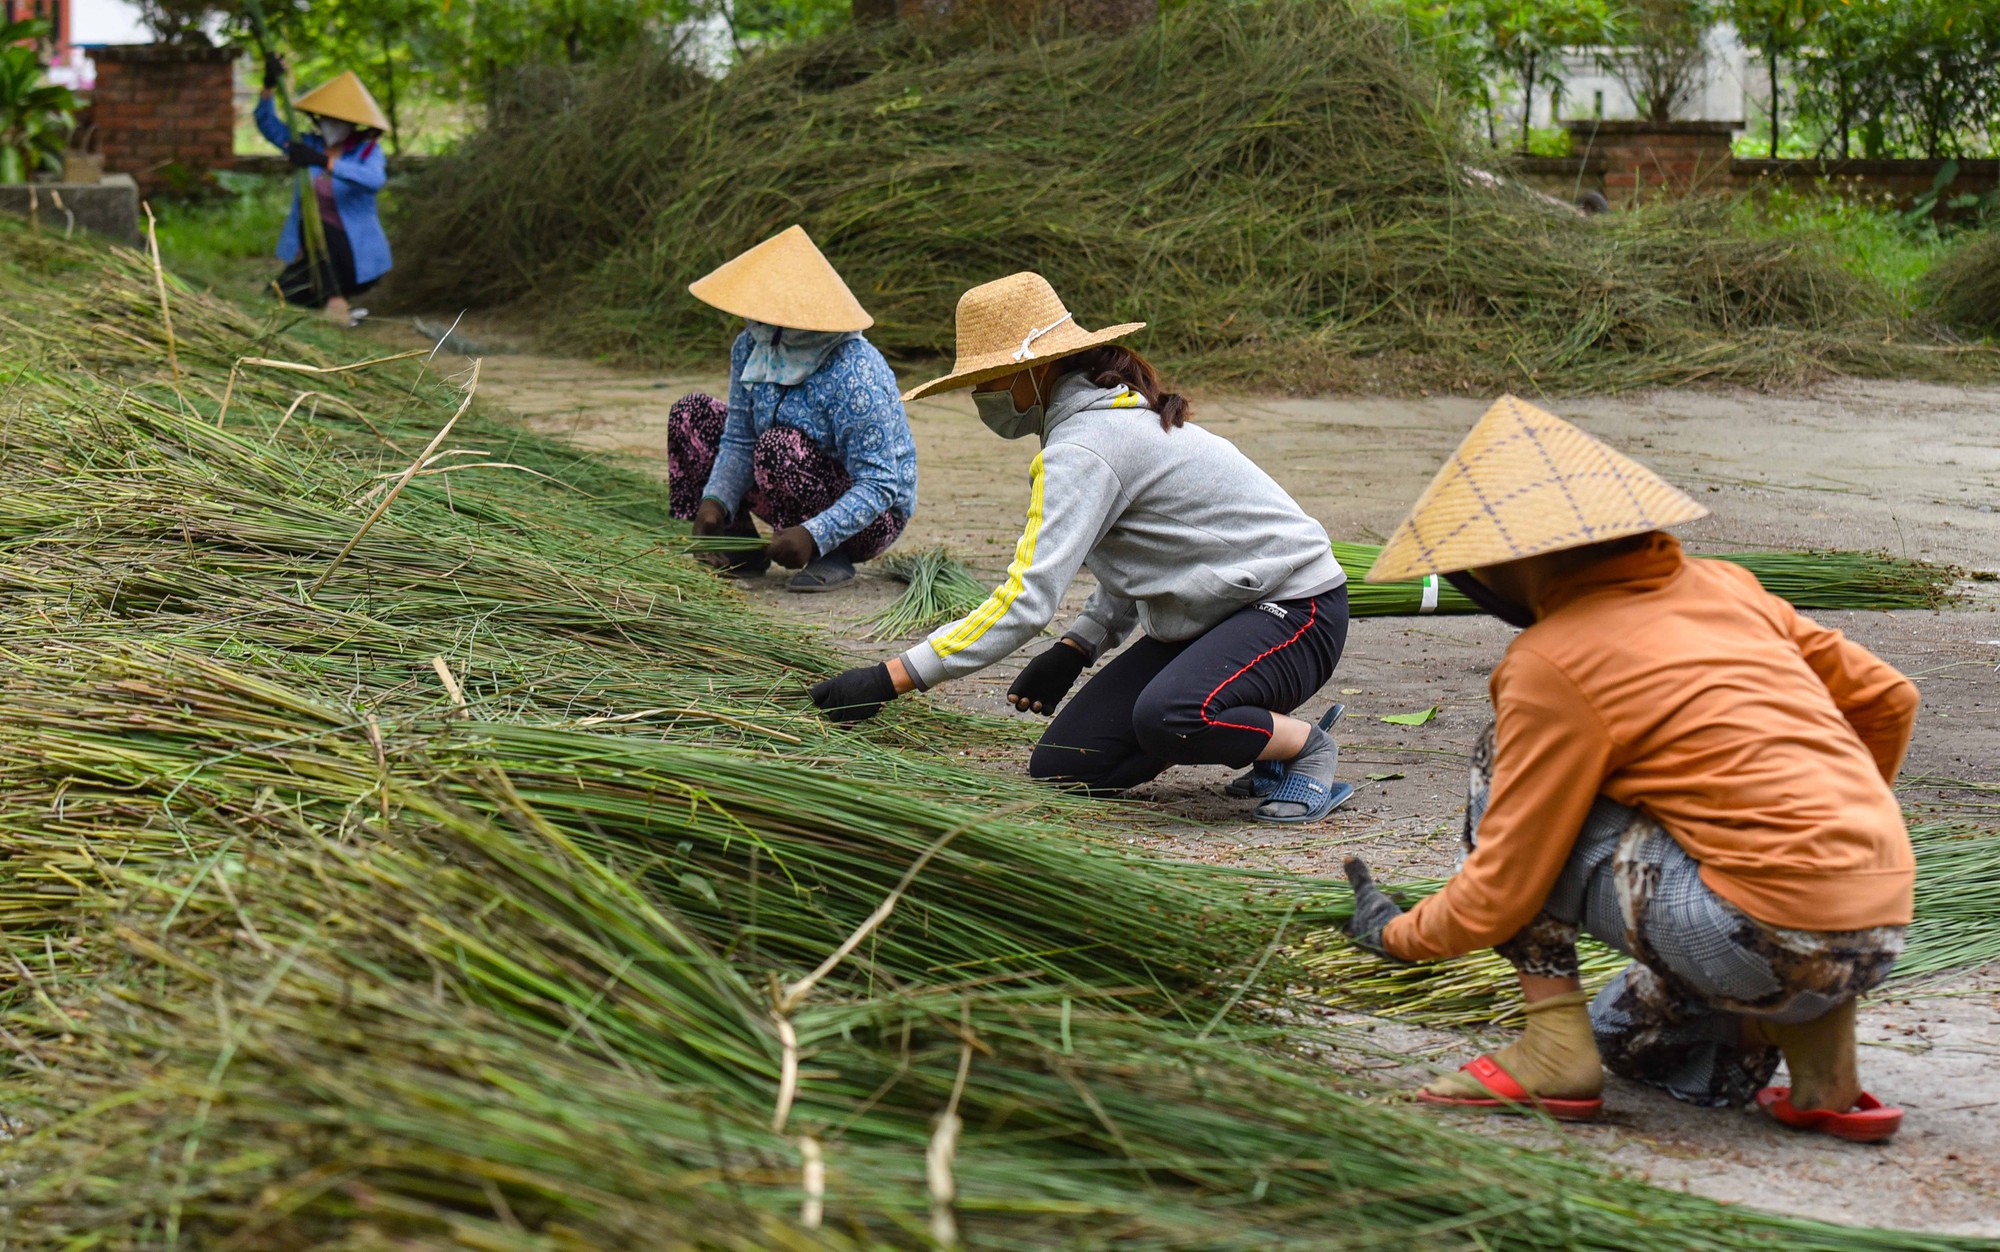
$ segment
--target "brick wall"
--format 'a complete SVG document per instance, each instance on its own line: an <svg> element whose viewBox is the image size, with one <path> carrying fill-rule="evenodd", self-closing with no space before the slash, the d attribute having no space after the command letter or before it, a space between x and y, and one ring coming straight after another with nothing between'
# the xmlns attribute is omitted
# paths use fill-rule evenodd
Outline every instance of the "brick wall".
<svg viewBox="0 0 2000 1252"><path fill-rule="evenodd" d="M1713 167L1699 185L1704 190L1760 193L1785 185L1801 192L1829 191L1855 198L1879 198L1905 210L1933 188L1946 161L1935 159L1778 160L1734 158ZM1615 166L1601 144L1586 157L1517 157L1508 165L1509 175L1552 196L1573 203L1582 192L1598 190L1618 205L1610 191L1615 170L1658 170L1674 161L1624 152ZM1947 208L1943 203L1963 194L1982 195L2000 189L2000 159L1958 159L1953 181L1944 189L1937 212L1943 218L1962 211ZM1635 177L1620 189L1640 192L1638 198L1668 194L1672 189L1656 178L1641 186Z"/></svg>
<svg viewBox="0 0 2000 1252"><path fill-rule="evenodd" d="M1868 159L1790 160L1738 159L1732 162L1732 177L1737 184L1752 190L1787 185L1801 191L1825 189L1855 197L1881 196L1905 208L1935 187L1937 177L1946 163L1943 159ZM1941 193L1939 213L1949 215L1942 203L1962 194L1983 195L2000 188L2000 159L1958 159L1953 180Z"/></svg>
<svg viewBox="0 0 2000 1252"><path fill-rule="evenodd" d="M232 166L234 145L233 64L235 53L227 49L134 44L93 50L98 79L92 97L92 113L107 171L132 174L145 196L170 187L183 179Z"/></svg>
<svg viewBox="0 0 2000 1252"><path fill-rule="evenodd" d="M1573 149L1586 163L1597 162L1602 172L1600 189L1613 208L1727 186L1731 177L1732 143L1736 125L1726 122L1678 122L1659 124L1641 121L1590 121L1568 122Z"/></svg>

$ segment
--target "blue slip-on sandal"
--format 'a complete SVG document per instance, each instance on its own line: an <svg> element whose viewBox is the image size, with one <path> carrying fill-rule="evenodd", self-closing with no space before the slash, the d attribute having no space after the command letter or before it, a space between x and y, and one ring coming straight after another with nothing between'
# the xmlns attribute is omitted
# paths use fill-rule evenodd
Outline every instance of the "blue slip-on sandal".
<svg viewBox="0 0 2000 1252"><path fill-rule="evenodd" d="M1269 798L1283 780L1286 766L1280 761L1259 761L1225 785L1224 793L1232 797L1264 799ZM1344 703L1335 702L1324 711L1317 723L1321 730L1329 732L1345 713Z"/></svg>
<svg viewBox="0 0 2000 1252"><path fill-rule="evenodd" d="M1280 784L1254 813L1256 820L1284 824L1306 824L1323 820L1353 795L1355 787L1342 781L1326 785L1309 776L1288 774ZM1266 808L1273 803L1303 804L1309 806L1307 812L1296 815L1267 815Z"/></svg>

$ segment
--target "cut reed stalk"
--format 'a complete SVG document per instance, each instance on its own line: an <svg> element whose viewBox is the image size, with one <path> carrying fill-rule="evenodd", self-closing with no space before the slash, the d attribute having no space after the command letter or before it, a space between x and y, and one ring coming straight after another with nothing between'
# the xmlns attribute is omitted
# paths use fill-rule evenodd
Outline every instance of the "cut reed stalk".
<svg viewBox="0 0 2000 1252"><path fill-rule="evenodd" d="M870 639L900 639L922 634L971 613L987 598L987 586L942 546L911 553L892 553L881 562L882 573L907 584L905 591L886 608L864 621Z"/></svg>

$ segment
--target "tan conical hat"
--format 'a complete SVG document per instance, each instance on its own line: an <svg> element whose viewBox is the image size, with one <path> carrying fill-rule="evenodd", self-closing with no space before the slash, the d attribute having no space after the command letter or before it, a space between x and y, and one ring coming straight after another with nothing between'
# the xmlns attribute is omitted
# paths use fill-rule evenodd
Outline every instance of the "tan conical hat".
<svg viewBox="0 0 2000 1252"><path fill-rule="evenodd" d="M1368 582L1391 582L1461 571L1645 532L1702 518L1708 510L1651 471L1565 421L1515 397L1503 395L1481 418L1388 540L1366 577Z"/></svg>
<svg viewBox="0 0 2000 1252"><path fill-rule="evenodd" d="M963 294L956 309L956 357L952 372L903 394L906 401L999 378L1037 364L1069 356L1143 329L1144 322L1128 323L1093 332L1080 328L1047 280L1034 272L1021 272L971 289Z"/></svg>
<svg viewBox="0 0 2000 1252"><path fill-rule="evenodd" d="M347 121L355 125L385 131L390 128L390 123L356 74L351 71L344 71L296 101L294 106L300 111Z"/></svg>
<svg viewBox="0 0 2000 1252"><path fill-rule="evenodd" d="M707 304L737 316L788 329L858 333L875 323L801 226L794 225L727 262L689 286L689 293Z"/></svg>

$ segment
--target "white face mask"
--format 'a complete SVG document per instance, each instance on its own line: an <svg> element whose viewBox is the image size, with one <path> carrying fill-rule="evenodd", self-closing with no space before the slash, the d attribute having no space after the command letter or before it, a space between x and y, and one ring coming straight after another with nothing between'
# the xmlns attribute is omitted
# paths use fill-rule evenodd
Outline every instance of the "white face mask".
<svg viewBox="0 0 2000 1252"><path fill-rule="evenodd" d="M1011 387L1001 390L973 392L973 398L980 420L999 437L1010 440L1040 433L1045 415L1044 404L1039 400L1025 410L1015 409Z"/></svg>
<svg viewBox="0 0 2000 1252"><path fill-rule="evenodd" d="M340 119L330 118L320 118L318 128L323 139L329 147L342 144L353 135L355 128L353 124Z"/></svg>

